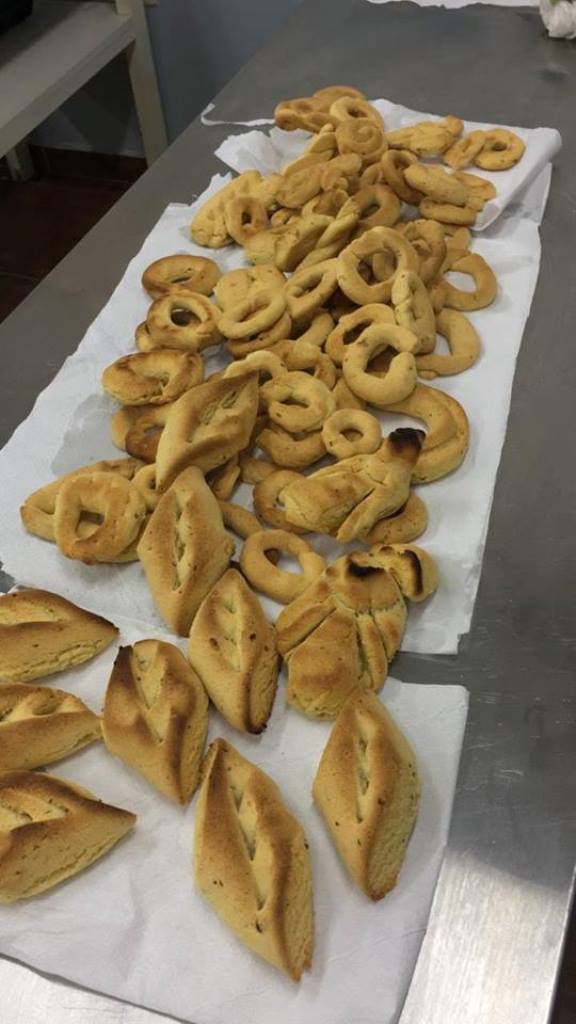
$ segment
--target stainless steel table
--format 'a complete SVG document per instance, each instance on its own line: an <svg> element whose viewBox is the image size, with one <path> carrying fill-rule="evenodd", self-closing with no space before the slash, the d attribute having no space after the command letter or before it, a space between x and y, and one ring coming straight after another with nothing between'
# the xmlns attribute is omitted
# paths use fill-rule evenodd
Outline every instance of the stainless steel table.
<svg viewBox="0 0 576 1024"><path fill-rule="evenodd" d="M543 256L540 277L518 364L507 438L498 479L481 584L472 629L456 658L400 656L394 673L406 681L465 684L471 692L471 707L450 839L427 934L402 1017L404 1024L543 1024L549 1017L571 899L576 849L575 586L574 578L576 485L570 448L576 431L576 287L574 269L576 246L576 46L547 39L536 12L480 7L449 11L398 4L375 6L360 0L307 0L283 29L218 95L214 118L236 120L269 114L279 98L301 95L330 82L348 82L406 105L498 123L556 126L564 136L542 232ZM7 439L107 299L127 263L169 200L190 201L219 167L212 150L231 129L205 128L196 121L115 207L0 328L0 439ZM36 975L6 960L0 964L0 1018L4 1024L101 1024L105 1021L145 1024L162 1018Z"/></svg>

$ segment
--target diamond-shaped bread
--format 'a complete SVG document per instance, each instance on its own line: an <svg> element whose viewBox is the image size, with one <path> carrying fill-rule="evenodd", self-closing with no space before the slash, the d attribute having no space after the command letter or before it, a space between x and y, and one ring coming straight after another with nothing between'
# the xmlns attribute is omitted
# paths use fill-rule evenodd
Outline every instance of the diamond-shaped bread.
<svg viewBox="0 0 576 1024"><path fill-rule="evenodd" d="M408 742L376 694L357 690L345 703L333 727L321 759L313 785L314 799L324 818L335 846L350 876L371 899L379 900L395 886L418 812L420 788L415 756Z"/></svg>
<svg viewBox="0 0 576 1024"><path fill-rule="evenodd" d="M77 874L105 854L134 826L136 819L134 814L103 802L82 787L54 776L28 771L9 771L0 773L0 904L36 895Z"/></svg>
<svg viewBox="0 0 576 1024"><path fill-rule="evenodd" d="M160 499L138 544L138 554L146 575L157 608L167 624L177 634L187 637L193 619L200 604L211 588L227 568L234 549L234 542L224 528L219 503L208 486L200 469L192 466L182 472L169 489Z"/></svg>
<svg viewBox="0 0 576 1024"><path fill-rule="evenodd" d="M189 640L189 659L203 683L211 699L226 720L233 726L245 732L258 733L265 729L273 704L277 686L278 660L274 627L268 623L257 597L237 570L229 569L219 580L203 601L193 622Z"/></svg>
<svg viewBox="0 0 576 1024"><path fill-rule="evenodd" d="M110 644L118 634L117 628L105 619L80 608L56 594L36 589L23 589L0 597L0 680L24 682L65 670L89 660Z"/></svg>
<svg viewBox="0 0 576 1024"><path fill-rule="evenodd" d="M196 386L183 394L172 406L158 446L156 461L156 476L158 489L163 492L187 466L194 465L206 472L223 464L248 445L254 425L258 407L258 373L223 378Z"/></svg>
<svg viewBox="0 0 576 1024"><path fill-rule="evenodd" d="M208 699L201 682L178 648L166 642L152 639L139 641L130 647L121 647L115 662L106 693L102 725L105 742L108 749L141 774L161 793L179 803L186 803L197 788L208 723Z"/></svg>
<svg viewBox="0 0 576 1024"><path fill-rule="evenodd" d="M0 771L16 769L33 769L67 757L88 744L100 738L101 734L99 717L90 710L77 696L58 689L21 683L0 684Z"/></svg>
<svg viewBox="0 0 576 1024"><path fill-rule="evenodd" d="M308 848L304 833L300 825L284 805L279 789L273 781L222 739L217 739L209 749L203 770L203 780L196 811L195 828L194 869L196 884L223 922L253 951L297 981L311 963L313 944L313 921L312 888Z"/></svg>

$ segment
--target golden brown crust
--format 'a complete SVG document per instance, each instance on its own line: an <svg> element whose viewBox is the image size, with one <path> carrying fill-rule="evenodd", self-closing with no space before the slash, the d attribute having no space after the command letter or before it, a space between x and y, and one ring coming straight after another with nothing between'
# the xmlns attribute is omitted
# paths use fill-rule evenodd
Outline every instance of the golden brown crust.
<svg viewBox="0 0 576 1024"><path fill-rule="evenodd" d="M120 647L107 688L102 723L103 734L107 749L145 777L157 790L176 802L184 804L190 799L199 784L201 763L208 726L208 699L201 682L178 648L168 643L156 640L142 640L129 647Z"/></svg>
<svg viewBox="0 0 576 1024"><path fill-rule="evenodd" d="M244 539L254 533L258 532L262 529L262 525L255 515L242 506L225 500L219 500L219 505L223 520L224 525L230 530L238 536Z"/></svg>
<svg viewBox="0 0 576 1024"><path fill-rule="evenodd" d="M222 340L219 328L220 310L206 296L199 293L172 291L153 302L148 312L146 323L148 342L152 348L161 348L178 349L196 353L204 349L218 344Z"/></svg>
<svg viewBox="0 0 576 1024"><path fill-rule="evenodd" d="M139 542L138 551L157 608L168 625L179 635L187 636L196 611L209 590L226 569L235 546L224 528L218 502L210 490L200 469L190 466L180 474L158 503Z"/></svg>
<svg viewBox="0 0 576 1024"><path fill-rule="evenodd" d="M265 728L272 709L277 686L278 660L274 627L269 624L255 595L237 570L229 569L207 595L199 609L191 628L188 651L190 662L200 677L210 698L228 723L244 732L261 733Z"/></svg>
<svg viewBox="0 0 576 1024"><path fill-rule="evenodd" d="M203 364L201 354L164 348L145 353L141 352L122 357L107 367L102 376L102 387L117 400L125 405L140 406L145 404L162 405L175 400L186 390L201 383L203 378Z"/></svg>
<svg viewBox="0 0 576 1024"><path fill-rule="evenodd" d="M307 842L302 828L285 806L277 786L267 775L241 756L230 744L219 738L210 746L203 772L203 780L195 816L194 873L199 890L225 924L253 951L297 981L311 964L314 936L311 877Z"/></svg>
<svg viewBox="0 0 576 1024"><path fill-rule="evenodd" d="M220 277L220 272L216 263L208 258L185 254L174 254L176 255L161 258L155 261L147 267L142 276L142 285L154 300L174 290L198 293L210 295L214 289Z"/></svg>
<svg viewBox="0 0 576 1024"><path fill-rule="evenodd" d="M402 413L423 420L427 428L421 451L413 470L412 479L414 483L429 483L446 475L456 469L465 458L469 443L469 422L465 411L457 400L438 389L419 384L407 399L388 407L389 411Z"/></svg>
<svg viewBox="0 0 576 1024"><path fill-rule="evenodd" d="M56 542L61 552L69 558L91 564L116 560L136 539L140 533L147 514L146 504L139 490L129 481L116 474L106 473L82 474L64 481L59 489L54 516L54 530ZM90 515L97 517L94 527L88 534L80 528Z"/></svg>
<svg viewBox="0 0 576 1024"><path fill-rule="evenodd" d="M88 744L100 738L100 719L77 696L61 690L21 683L0 683L0 771L37 768L69 756Z"/></svg>
<svg viewBox="0 0 576 1024"><path fill-rule="evenodd" d="M33 896L48 889L80 872L102 856L135 825L136 815L102 802L85 789L55 776L29 771L8 771L0 774L0 903L8 903Z"/></svg>
<svg viewBox="0 0 576 1024"><path fill-rule="evenodd" d="M280 614L276 624L279 649L288 667L287 702L312 717L334 718L349 695L358 687L365 689L379 689L384 683L390 662L398 650L406 624L406 606L399 587L391 575L368 553L355 552L338 559L297 599Z"/></svg>
<svg viewBox="0 0 576 1024"><path fill-rule="evenodd" d="M422 434L409 428L394 431L374 454L352 456L315 472L307 477L299 476L284 488L282 497L286 519L300 528L334 535L340 543L366 537L378 519L395 511L407 502L414 467L420 454Z"/></svg>
<svg viewBox="0 0 576 1024"><path fill-rule="evenodd" d="M426 529L428 522L428 516L426 505L418 495L411 493L406 504L393 514L378 520L366 538L370 544L382 543L386 544L397 543L406 543L419 537Z"/></svg>
<svg viewBox="0 0 576 1024"><path fill-rule="evenodd" d="M56 594L36 589L23 589L0 597L0 680L25 682L67 669L92 658L111 643L118 634L117 628L105 619L80 608Z"/></svg>
<svg viewBox="0 0 576 1024"><path fill-rule="evenodd" d="M252 534L245 540L240 557L242 572L254 587L280 603L287 603L295 599L322 573L326 566L325 559L310 548L304 539L282 529L264 530ZM278 568L269 556L280 553L289 555L298 560L301 572L296 573Z"/></svg>
<svg viewBox="0 0 576 1024"><path fill-rule="evenodd" d="M437 590L439 583L438 569L434 560L424 549L413 544L397 543L376 545L370 548L370 554L377 564L386 569L395 579L403 595L413 602L420 602L424 600Z"/></svg>
<svg viewBox="0 0 576 1024"><path fill-rule="evenodd" d="M55 541L54 528L54 515L58 493L64 481L75 476L97 472L104 472L117 473L129 480L133 479L138 470L142 468L143 464L139 459L129 457L115 460L105 460L80 467L58 478L49 484L43 486L30 495L20 509L21 519L27 531L46 540Z"/></svg>
<svg viewBox="0 0 576 1024"><path fill-rule="evenodd" d="M335 846L351 878L373 900L381 900L395 885L405 856L407 843L413 830L418 810L420 790L416 761L412 749L387 710L374 694L357 691L345 703L334 725L317 770L313 788L314 799L324 818Z"/></svg>
<svg viewBox="0 0 576 1024"><path fill-rule="evenodd" d="M157 468L157 485L163 492L184 468L191 465L197 466L205 472L220 466L248 445L256 417L258 402L258 374L254 372L242 377L223 378L214 382L209 381L186 393L173 405L159 443L156 460Z"/></svg>

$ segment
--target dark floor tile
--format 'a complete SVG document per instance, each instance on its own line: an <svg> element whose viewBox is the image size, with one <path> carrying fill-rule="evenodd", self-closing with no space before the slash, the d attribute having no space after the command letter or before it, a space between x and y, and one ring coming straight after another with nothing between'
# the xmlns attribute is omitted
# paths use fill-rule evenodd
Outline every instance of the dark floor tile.
<svg viewBox="0 0 576 1024"><path fill-rule="evenodd" d="M0 322L6 318L27 296L39 282L36 278L18 275L6 274L0 272Z"/></svg>
<svg viewBox="0 0 576 1024"><path fill-rule="evenodd" d="M58 263L122 195L128 186L123 183L111 183L103 181L53 179L47 177L25 182L0 181L0 272L20 274L35 277L43 277Z"/></svg>
<svg viewBox="0 0 576 1024"><path fill-rule="evenodd" d="M31 150L34 161L44 166L48 175L53 178L77 178L120 183L131 185L146 171L146 161L142 158L119 155L67 150L32 146Z"/></svg>

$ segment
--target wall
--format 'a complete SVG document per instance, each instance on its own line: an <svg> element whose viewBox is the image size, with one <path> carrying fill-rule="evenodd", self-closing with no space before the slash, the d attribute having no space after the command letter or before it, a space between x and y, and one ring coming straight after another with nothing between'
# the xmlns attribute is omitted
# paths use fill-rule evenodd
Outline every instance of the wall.
<svg viewBox="0 0 576 1024"><path fill-rule="evenodd" d="M158 0L157 6L147 8L148 20L170 140L175 138L261 45L278 29L301 0ZM46 145L134 155L142 154L137 121L134 113L125 60L122 54L51 117L34 135L34 141Z"/></svg>

